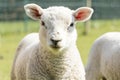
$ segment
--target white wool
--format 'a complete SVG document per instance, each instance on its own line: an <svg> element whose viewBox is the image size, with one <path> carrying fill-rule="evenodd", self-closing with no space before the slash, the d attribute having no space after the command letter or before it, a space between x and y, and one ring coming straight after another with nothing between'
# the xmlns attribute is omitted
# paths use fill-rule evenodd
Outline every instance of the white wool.
<svg viewBox="0 0 120 80"><path fill-rule="evenodd" d="M90 52L88 62L86 68L86 79L89 80L100 80L100 78L103 78L103 80L119 80L120 78L120 59L119 61L120 57L120 32L110 32L108 33L107 33L98 38L94 43Z"/></svg>
<svg viewBox="0 0 120 80"><path fill-rule="evenodd" d="M18 47L14 61L11 74L11 80L85 80L85 73L83 65L81 60L80 53L79 53L77 48L76 45L77 34L76 29L74 24L75 20L78 20L79 16L82 16L80 17L81 19L79 20L83 20L88 17L94 12L90 9L86 7L85 10L89 11L86 13L87 12L84 13L85 15L78 15L78 17L77 19L77 15L74 16L73 14L75 13L79 13L79 11L74 11L69 9L69 8L58 6L52 7L46 8L48 9L43 9L39 6L35 4L28 4L24 6L26 13L30 18L31 18L35 20L40 20L41 25L39 33L35 33L29 34L24 38L23 38ZM83 11L84 12L84 8Z"/></svg>

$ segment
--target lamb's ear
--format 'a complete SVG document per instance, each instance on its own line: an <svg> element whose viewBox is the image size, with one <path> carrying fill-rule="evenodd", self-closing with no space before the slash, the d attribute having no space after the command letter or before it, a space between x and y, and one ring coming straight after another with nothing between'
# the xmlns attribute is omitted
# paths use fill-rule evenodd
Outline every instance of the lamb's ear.
<svg viewBox="0 0 120 80"><path fill-rule="evenodd" d="M80 7L82 8L78 8L78 9L74 11L73 15L75 19L75 21L79 21L83 22L89 20L91 17L93 13L94 12L92 8L86 7Z"/></svg>
<svg viewBox="0 0 120 80"><path fill-rule="evenodd" d="M31 18L35 20L39 20L43 12L43 9L39 6L33 3L29 4L26 4L24 7L26 14Z"/></svg>

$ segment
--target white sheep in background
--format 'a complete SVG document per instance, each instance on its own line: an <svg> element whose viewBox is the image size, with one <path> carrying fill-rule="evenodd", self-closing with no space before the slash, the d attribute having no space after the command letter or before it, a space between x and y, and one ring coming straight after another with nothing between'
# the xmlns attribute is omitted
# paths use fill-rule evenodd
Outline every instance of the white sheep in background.
<svg viewBox="0 0 120 80"><path fill-rule="evenodd" d="M101 80L99 79L106 80L120 80L120 32L110 32L108 33L107 33L102 36L95 41L90 52L88 62L86 68L86 80Z"/></svg>
<svg viewBox="0 0 120 80"><path fill-rule="evenodd" d="M59 6L54 7L50 7L46 9L43 9L39 6L35 4L28 4L24 6L26 13L28 16L35 20L40 20L41 25L39 33L33 33L26 36L20 43L17 50L15 59L13 64L11 76L11 80L85 80L85 72L84 67L81 60L80 55L76 46L76 43L77 35L74 21L84 21L88 20L91 16L93 12L93 9L86 7L81 7L74 11L69 9L70 8L62 7L57 7Z"/></svg>

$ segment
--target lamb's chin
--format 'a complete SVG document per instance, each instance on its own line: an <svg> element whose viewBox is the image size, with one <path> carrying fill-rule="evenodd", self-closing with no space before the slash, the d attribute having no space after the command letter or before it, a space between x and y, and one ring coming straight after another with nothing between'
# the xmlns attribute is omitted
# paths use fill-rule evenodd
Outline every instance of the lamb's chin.
<svg viewBox="0 0 120 80"><path fill-rule="evenodd" d="M55 47L51 47L51 45L48 49L54 54L59 54L64 52L65 50L65 48L63 47L58 47L60 48L56 47L58 48Z"/></svg>

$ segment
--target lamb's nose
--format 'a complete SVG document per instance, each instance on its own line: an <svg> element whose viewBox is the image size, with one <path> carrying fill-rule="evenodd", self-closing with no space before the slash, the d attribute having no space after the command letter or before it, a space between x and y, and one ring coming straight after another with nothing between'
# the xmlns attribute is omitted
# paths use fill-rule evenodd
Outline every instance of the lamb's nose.
<svg viewBox="0 0 120 80"><path fill-rule="evenodd" d="M56 47L59 41L60 43L61 39L56 40L58 39L52 39L51 37L51 41Z"/></svg>

